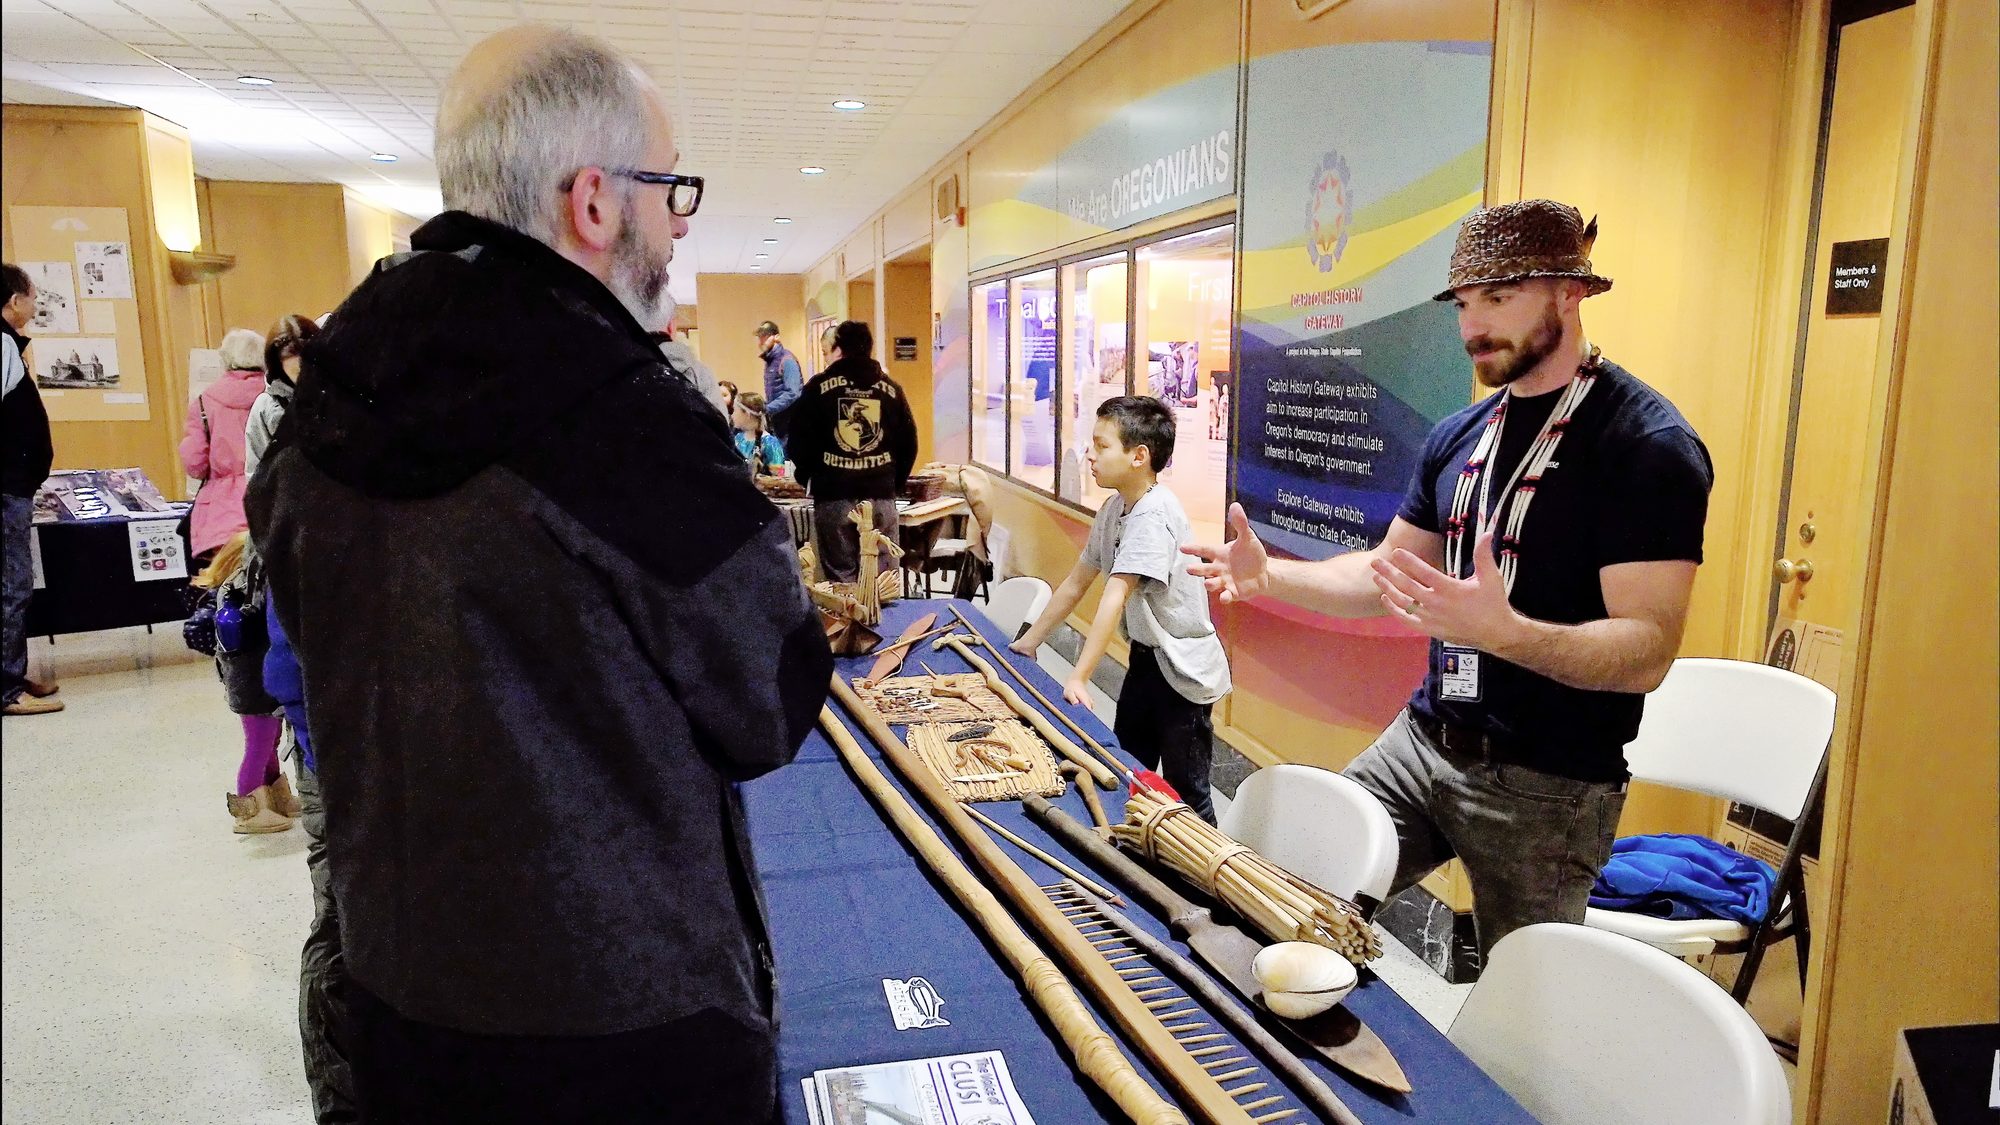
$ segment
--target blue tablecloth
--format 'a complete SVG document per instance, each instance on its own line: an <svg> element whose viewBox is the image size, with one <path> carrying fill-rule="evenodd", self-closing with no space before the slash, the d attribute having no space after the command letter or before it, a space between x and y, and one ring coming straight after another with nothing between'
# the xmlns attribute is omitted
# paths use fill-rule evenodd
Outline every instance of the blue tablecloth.
<svg viewBox="0 0 2000 1125"><path fill-rule="evenodd" d="M787 1123L807 1122L800 1082L818 1069L989 1050L1002 1051L1022 1097L1040 1125L1124 1120L1121 1114L1079 1073L1007 968L851 778L823 734L815 732L794 764L742 787L756 861L765 892L778 977L780 1093ZM1345 1001L1392 1049L1415 1089L1405 1097L1358 1085L1313 1057L1308 1060L1354 1112L1367 1122L1533 1122L1531 1117L1386 985L1371 976ZM947 1027L896 1031L881 982L923 976L941 993ZM1017 802L991 802L978 806L996 821L1082 870L1090 870L1027 818ZM1013 658L1014 665L1104 745L1115 746L1111 734L1092 713L1062 704L1059 685L1030 660ZM943 601L906 601L887 607L882 633L892 637L926 611L950 620ZM907 667L921 659L941 673L969 670L953 652L931 653L927 642ZM1054 883L1061 877L1003 841L996 841L1039 883ZM1007 638L967 602L959 608L1003 649ZM1073 788L1056 802L1081 821L1089 816ZM1166 927L1136 905L1125 912L1164 938ZM841 661L843 676L863 675L873 657ZM1123 793L1101 793L1108 815L1122 817ZM862 746L880 762L870 740L850 724ZM1099 1024L1117 1036L1116 1025L1099 1013ZM1146 1072L1140 1054L1129 1046L1127 1054Z"/></svg>

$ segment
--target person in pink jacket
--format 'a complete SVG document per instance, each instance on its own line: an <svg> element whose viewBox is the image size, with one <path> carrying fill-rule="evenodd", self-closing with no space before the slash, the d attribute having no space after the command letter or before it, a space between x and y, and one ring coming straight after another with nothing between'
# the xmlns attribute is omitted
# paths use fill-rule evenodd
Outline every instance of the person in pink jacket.
<svg viewBox="0 0 2000 1125"><path fill-rule="evenodd" d="M243 502L246 483L245 433L252 406L265 389L264 338L250 329L234 329L226 334L219 348L226 373L189 405L184 438L178 450L187 475L202 482L194 505L190 530L190 549L199 561L248 527Z"/></svg>

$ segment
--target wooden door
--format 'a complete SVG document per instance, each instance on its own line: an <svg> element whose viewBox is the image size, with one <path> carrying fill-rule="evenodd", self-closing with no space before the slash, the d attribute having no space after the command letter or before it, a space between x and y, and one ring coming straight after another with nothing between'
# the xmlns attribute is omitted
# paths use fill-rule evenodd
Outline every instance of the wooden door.
<svg viewBox="0 0 2000 1125"><path fill-rule="evenodd" d="M1905 7L1845 25L1839 32L1805 329L1804 362L1799 386L1782 551L1774 568L1778 619L1845 631L1858 621L1862 569L1872 513L1864 488L1871 455L1865 447L1873 409L1881 318L1878 312L1828 312L1836 284L1872 286L1878 298L1885 279L1847 264L1837 282L1833 272L1836 247L1850 254L1864 249L1851 244L1883 239L1885 259L1911 86L1916 8ZM1818 662L1831 677L1838 675L1838 660Z"/></svg>

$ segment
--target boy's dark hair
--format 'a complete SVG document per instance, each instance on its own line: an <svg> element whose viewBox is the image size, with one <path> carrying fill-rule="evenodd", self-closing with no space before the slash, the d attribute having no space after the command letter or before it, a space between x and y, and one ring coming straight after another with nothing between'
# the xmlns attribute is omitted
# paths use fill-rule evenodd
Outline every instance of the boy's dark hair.
<svg viewBox="0 0 2000 1125"><path fill-rule="evenodd" d="M7 289L6 298L10 300L15 297L30 294L33 290L33 284L28 274L20 266L10 263L0 264L0 274L4 274Z"/></svg>
<svg viewBox="0 0 2000 1125"><path fill-rule="evenodd" d="M1097 408L1096 417L1114 421L1122 445L1128 449L1143 446L1149 450L1152 470L1157 473L1168 467L1175 449L1176 423L1174 412L1157 398L1146 396L1118 396L1106 400Z"/></svg>
<svg viewBox="0 0 2000 1125"><path fill-rule="evenodd" d="M834 330L834 345L840 349L843 358L851 360L867 360L872 354L873 342L872 331L866 323L854 321L843 321Z"/></svg>

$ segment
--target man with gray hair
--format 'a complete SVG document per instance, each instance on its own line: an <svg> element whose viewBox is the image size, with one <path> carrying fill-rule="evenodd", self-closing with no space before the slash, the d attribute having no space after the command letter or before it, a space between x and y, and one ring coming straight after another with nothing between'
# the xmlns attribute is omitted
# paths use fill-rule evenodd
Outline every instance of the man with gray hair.
<svg viewBox="0 0 2000 1125"><path fill-rule="evenodd" d="M673 125L653 84L603 43L553 28L525 26L477 44L447 85L435 147L447 210L414 234L412 253L385 260L304 350L308 374L248 497L253 533L269 569L272 604L299 657L326 814L328 860L348 978L335 1046L351 1067L360 1118L373 1122L762 1122L775 1114L773 981L759 895L734 784L788 763L809 730L826 693L832 659L794 570L788 525L745 477L719 413L664 358L650 330L669 322L668 263L701 198L702 179L678 173Z"/></svg>

